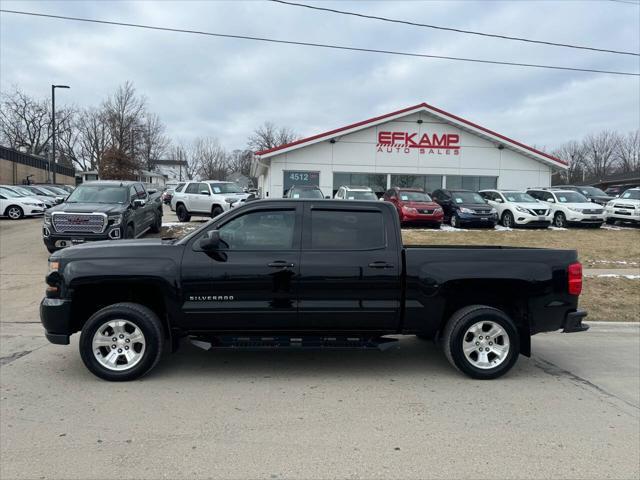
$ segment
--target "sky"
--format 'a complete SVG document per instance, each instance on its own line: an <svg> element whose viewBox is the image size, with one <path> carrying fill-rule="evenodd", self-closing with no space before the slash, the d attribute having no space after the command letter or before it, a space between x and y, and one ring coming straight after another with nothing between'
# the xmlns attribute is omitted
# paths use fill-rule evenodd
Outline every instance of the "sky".
<svg viewBox="0 0 640 480"><path fill-rule="evenodd" d="M149 110L160 115L171 138L185 143L199 136L215 136L226 149L244 148L250 131L266 121L289 127L303 137L425 102L530 145L551 149L565 142L605 129L624 132L640 128L640 77L536 69L342 51L56 20L0 13L0 89L5 92L15 86L36 97L49 98L51 83L71 85L71 89L56 92L56 105L94 106L127 80L147 99ZM264 1L0 1L1 8L185 29L430 54L640 73L640 57L522 43L397 24L316 11ZM615 50L640 52L640 4L605 0L385 1L299 2L415 22Z"/></svg>

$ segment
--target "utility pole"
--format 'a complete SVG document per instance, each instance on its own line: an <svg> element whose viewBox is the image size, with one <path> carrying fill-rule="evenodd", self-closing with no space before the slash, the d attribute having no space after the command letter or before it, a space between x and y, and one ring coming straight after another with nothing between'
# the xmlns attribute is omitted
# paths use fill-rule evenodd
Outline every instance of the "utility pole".
<svg viewBox="0 0 640 480"><path fill-rule="evenodd" d="M70 87L66 85L55 85L51 84L52 104L52 148L51 165L51 169L53 173L52 178L52 183L56 184L56 129L55 106L55 88L62 88L69 89Z"/></svg>

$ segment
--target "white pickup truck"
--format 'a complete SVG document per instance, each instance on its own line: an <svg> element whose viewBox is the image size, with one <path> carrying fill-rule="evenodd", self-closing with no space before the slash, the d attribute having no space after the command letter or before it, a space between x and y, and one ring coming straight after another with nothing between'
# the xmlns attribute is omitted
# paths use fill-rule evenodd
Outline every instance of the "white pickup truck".
<svg viewBox="0 0 640 480"><path fill-rule="evenodd" d="M223 181L211 180L205 181L193 181L187 182L183 188L175 191L171 200L171 209L176 212L179 221L186 222L190 220L192 215L206 216L215 217L234 206L238 206L246 200L249 194L244 192L236 183Z"/></svg>

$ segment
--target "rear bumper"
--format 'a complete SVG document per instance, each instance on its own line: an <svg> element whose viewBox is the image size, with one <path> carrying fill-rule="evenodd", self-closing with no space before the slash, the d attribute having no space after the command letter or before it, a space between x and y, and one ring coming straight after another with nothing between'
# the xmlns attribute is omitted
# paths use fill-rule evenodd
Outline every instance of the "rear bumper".
<svg viewBox="0 0 640 480"><path fill-rule="evenodd" d="M45 331L45 336L51 343L65 345L69 344L69 338L72 333L71 322L71 301L67 300L59 299L44 298L40 305L40 319Z"/></svg>
<svg viewBox="0 0 640 480"><path fill-rule="evenodd" d="M587 312L583 310L576 310L578 311L568 312L565 319L563 333L574 333L581 332L585 331L589 329L589 325L582 323L582 320L587 316Z"/></svg>

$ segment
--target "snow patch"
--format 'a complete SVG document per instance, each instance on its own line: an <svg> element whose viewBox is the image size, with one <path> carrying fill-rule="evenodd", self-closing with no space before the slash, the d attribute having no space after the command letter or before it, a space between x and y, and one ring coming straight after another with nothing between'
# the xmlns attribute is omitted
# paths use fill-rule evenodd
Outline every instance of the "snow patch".
<svg viewBox="0 0 640 480"><path fill-rule="evenodd" d="M599 274L595 276L598 278L623 278L635 280L636 279L640 279L640 275L630 275L610 274Z"/></svg>

